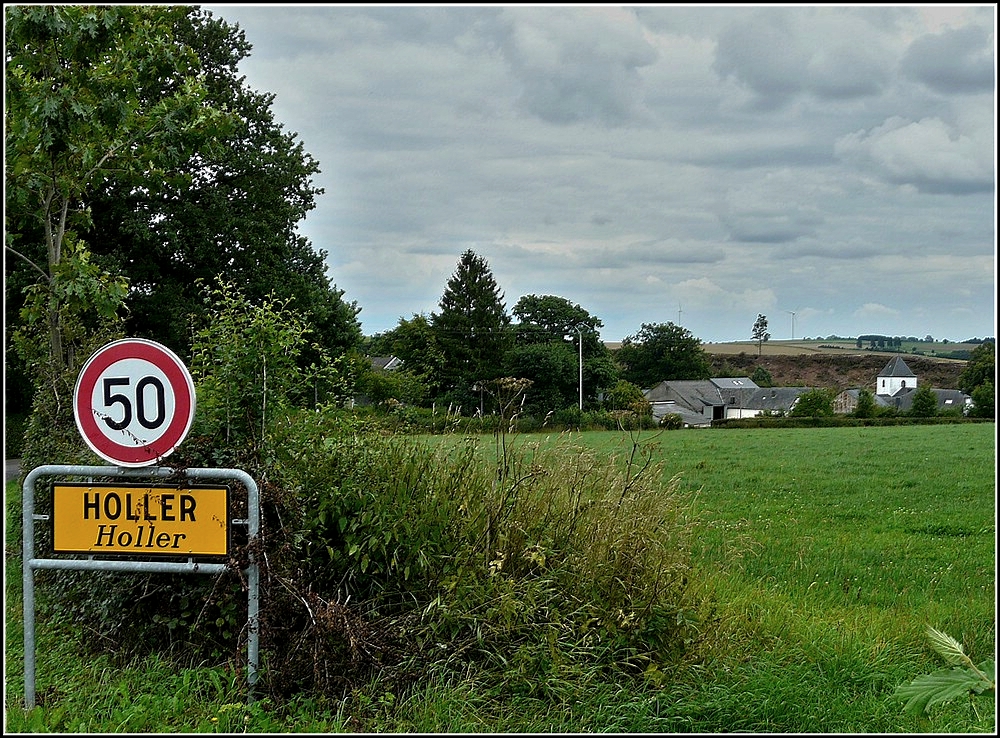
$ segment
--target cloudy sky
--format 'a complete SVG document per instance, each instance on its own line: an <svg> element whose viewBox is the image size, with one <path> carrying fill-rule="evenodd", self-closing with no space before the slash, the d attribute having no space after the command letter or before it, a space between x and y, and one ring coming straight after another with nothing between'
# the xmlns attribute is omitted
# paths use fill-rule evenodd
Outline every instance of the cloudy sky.
<svg viewBox="0 0 1000 738"><path fill-rule="evenodd" d="M368 335L394 328L400 319L434 312L462 253L469 248L487 260L509 309L525 294L562 296L603 321L605 342L636 334L644 323L676 322L704 341L748 340L758 313L767 316L773 340L872 333L957 340L996 335L996 7L992 4L932 6L478 6L208 5L203 7L244 31L254 50L240 68L251 88L275 94L274 118L298 136L322 170L313 182L326 191L299 230L327 253L331 281L361 307L362 330Z"/></svg>

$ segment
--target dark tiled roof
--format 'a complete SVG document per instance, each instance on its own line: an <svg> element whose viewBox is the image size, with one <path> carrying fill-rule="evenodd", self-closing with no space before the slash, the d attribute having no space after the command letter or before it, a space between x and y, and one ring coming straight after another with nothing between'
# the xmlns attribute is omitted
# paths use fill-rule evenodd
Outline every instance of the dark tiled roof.
<svg viewBox="0 0 1000 738"><path fill-rule="evenodd" d="M895 356L878 375L880 377L917 377L905 363L901 357Z"/></svg>

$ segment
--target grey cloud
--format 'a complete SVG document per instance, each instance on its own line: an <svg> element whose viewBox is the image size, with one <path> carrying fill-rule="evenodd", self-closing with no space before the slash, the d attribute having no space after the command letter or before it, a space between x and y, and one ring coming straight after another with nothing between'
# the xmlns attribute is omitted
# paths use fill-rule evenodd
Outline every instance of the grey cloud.
<svg viewBox="0 0 1000 738"><path fill-rule="evenodd" d="M824 220L816 214L793 206L784 208L728 209L720 214L720 220L727 229L731 240L743 242L774 244L790 242L806 236L814 235Z"/></svg>
<svg viewBox="0 0 1000 738"><path fill-rule="evenodd" d="M809 14L793 13L787 9L769 8L757 12L750 18L732 24L719 35L713 68L723 79L732 77L757 95L756 108L767 109L780 107L796 95L807 93L822 99L851 99L877 95L889 81L890 57L876 40L869 26L857 16L843 16L834 10L818 9Z"/></svg>
<svg viewBox="0 0 1000 738"><path fill-rule="evenodd" d="M643 107L641 81L637 70L656 61L656 52L644 39L633 14L618 8L562 9L530 8L509 8L505 11L506 33L502 43L503 54L522 89L520 103L523 109L547 122L561 124L594 121L611 126L619 126L646 117Z"/></svg>
<svg viewBox="0 0 1000 738"><path fill-rule="evenodd" d="M957 29L950 29L938 34L926 35L914 41L909 47L900 64L903 74L943 94L989 92L995 88L995 63L994 44L987 29L979 26L968 26Z"/></svg>
<svg viewBox="0 0 1000 738"><path fill-rule="evenodd" d="M675 318L682 301L684 326L705 340L728 340L745 335L756 314L776 305L796 309L798 333L930 333L956 339L991 333L995 255L994 185L995 103L993 93L940 95L930 84L954 91L977 80L982 38L943 56L952 35L920 36L960 22L990 27L996 8L975 12L943 5L930 14L917 8L591 7L224 7L221 16L244 22L254 55L240 65L251 87L276 94L275 115L321 163L316 183L326 190L300 231L328 255L331 279L361 306L365 332L389 329L400 317L434 308L463 250L470 248L486 257L511 304L521 294L561 294L602 318L613 341L649 322ZM849 314L859 305L882 302L901 308L900 325L860 326ZM952 307L975 319L948 317ZM927 312L914 320L914 305Z"/></svg>
<svg viewBox="0 0 1000 738"><path fill-rule="evenodd" d="M877 127L848 134L836 142L835 151L839 157L892 183L912 185L922 192L938 194L965 194L990 191L995 185L993 132L981 127L965 131L936 118L927 118L913 122L897 116Z"/></svg>
<svg viewBox="0 0 1000 738"><path fill-rule="evenodd" d="M633 243L624 248L602 253L603 258L611 257L613 261L611 265L600 260L593 262L591 266L611 266L616 263L626 262L635 265L659 265L706 264L718 263L725 259L725 251L719 247L708 247L701 243L684 242L676 239L665 239Z"/></svg>
<svg viewBox="0 0 1000 738"><path fill-rule="evenodd" d="M846 99L871 96L880 92L888 78L888 70L886 62L870 49L855 42L822 47L815 52L810 60L807 71L809 89L819 97L834 99Z"/></svg>
<svg viewBox="0 0 1000 738"><path fill-rule="evenodd" d="M802 89L802 71L808 63L808 55L802 50L798 49L784 12L770 10L758 12L748 20L732 24L718 36L714 68L722 78L731 76L754 91L761 98L776 106Z"/></svg>
<svg viewBox="0 0 1000 738"><path fill-rule="evenodd" d="M858 244L830 243L817 241L813 243L796 245L795 247L781 250L774 254L775 258L785 260L813 257L824 259L832 259L840 261L859 261L875 256L878 252L870 245Z"/></svg>

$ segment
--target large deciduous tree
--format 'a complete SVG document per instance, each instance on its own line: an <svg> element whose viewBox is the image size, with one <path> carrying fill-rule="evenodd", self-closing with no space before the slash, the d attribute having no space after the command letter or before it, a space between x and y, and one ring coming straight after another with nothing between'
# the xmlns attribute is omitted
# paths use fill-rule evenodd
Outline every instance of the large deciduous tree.
<svg viewBox="0 0 1000 738"><path fill-rule="evenodd" d="M274 295L303 316L316 342L335 357L358 345L361 335L357 305L344 301L342 292L329 282L324 250L317 249L295 230L323 191L311 183L320 167L293 133L285 131L272 115L273 94L253 91L238 74L238 64L252 50L242 31L194 7L174 24L176 37L199 55L209 103L234 113L233 127L208 150L190 150L181 170L183 177L154 187L125 180L113 181L94 205L95 222L104 236L95 248L112 258L134 285L129 297L129 327L134 334L154 336L179 350L187 349L189 315L205 312L196 285L199 279L208 282L220 275L236 284L251 301Z"/></svg>
<svg viewBox="0 0 1000 738"><path fill-rule="evenodd" d="M992 383L996 375L995 357L996 351L996 345L994 341L984 341L972 351L968 362L958 378L958 388L963 392L971 395L976 388L988 381Z"/></svg>
<svg viewBox="0 0 1000 738"><path fill-rule="evenodd" d="M361 341L358 308L327 280L324 255L294 230L321 192L310 183L318 167L296 139L273 120L270 108L273 96L249 90L236 67L251 50L241 31L192 6L41 6L7 10L7 106L7 249L21 257L20 264L7 270L8 323L22 320L10 305L20 306L22 289L49 295L48 323L57 323L60 294L85 295L107 315L113 297L126 306L125 327L130 334L159 340L186 356L190 347L193 317L207 315L198 281L211 285L218 276L236 283L253 302L275 296L303 315L317 343L336 356ZM51 264L83 265L67 276ZM53 354L59 356L55 331L50 329Z"/></svg>
<svg viewBox="0 0 1000 738"><path fill-rule="evenodd" d="M29 459L33 449L46 448L37 458L71 460L76 442L69 400L80 364L95 347L123 334L120 318L130 290L127 277L97 256L93 211L100 192L112 182L128 179L154 188L178 179L178 168L196 141L209 153L232 118L210 103L197 54L175 36L175 27L188 9L169 6L40 6L5 6L5 348L5 373L15 379L5 387L5 409L19 414L33 409L22 457Z"/></svg>
<svg viewBox="0 0 1000 738"><path fill-rule="evenodd" d="M648 388L660 382L670 380L689 380L708 379L711 374L710 360L701 345L701 341L686 329L671 322L656 324L643 324L639 332L626 337L615 356L616 361L621 365L623 378L643 388Z"/></svg>
<svg viewBox="0 0 1000 738"><path fill-rule="evenodd" d="M5 250L17 258L21 274L10 283L28 294L26 302L8 293L4 299L24 308L14 321L29 331L21 347L45 343L48 361L57 371L74 366L76 339L86 333L88 313L107 320L115 315L126 293L126 281L93 262L86 238L93 228L92 212L96 194L111 181L126 179L157 183L171 181L184 157L182 141L201 140L208 149L229 118L210 104L196 53L174 37L174 26L185 11L176 7L134 6L5 6L6 158L5 193ZM43 359L37 355L24 357L32 364Z"/></svg>
<svg viewBox="0 0 1000 738"><path fill-rule="evenodd" d="M612 386L617 379L617 369L598 332L603 323L579 305L559 296L549 295L527 295L520 298L511 311L518 322L512 326L514 344L508 356L508 374L532 380L533 385L527 391L529 409L536 412L561 409L575 404L579 393L579 376L580 342L582 339L583 391L586 402L592 402L600 392Z"/></svg>
<svg viewBox="0 0 1000 738"><path fill-rule="evenodd" d="M509 330L510 318L506 311L503 292L497 284L486 259L470 249L462 254L455 271L449 279L439 303L440 312L432 313L431 323L445 361L442 378L447 398L462 405L464 409L483 408L482 384L501 376L510 339Z"/></svg>

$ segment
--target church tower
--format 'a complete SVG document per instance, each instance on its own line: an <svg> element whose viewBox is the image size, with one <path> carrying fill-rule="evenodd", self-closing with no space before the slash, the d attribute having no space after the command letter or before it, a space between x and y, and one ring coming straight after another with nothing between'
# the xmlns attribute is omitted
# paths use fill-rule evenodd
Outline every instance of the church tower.
<svg viewBox="0 0 1000 738"><path fill-rule="evenodd" d="M914 389L917 385L917 377L900 357L896 356L890 361L880 373L876 381L876 395L891 396L902 390Z"/></svg>

